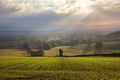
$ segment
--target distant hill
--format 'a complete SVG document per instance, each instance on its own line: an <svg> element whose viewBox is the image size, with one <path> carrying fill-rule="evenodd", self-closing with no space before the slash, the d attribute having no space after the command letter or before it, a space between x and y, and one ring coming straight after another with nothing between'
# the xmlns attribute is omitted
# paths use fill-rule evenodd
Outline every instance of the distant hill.
<svg viewBox="0 0 120 80"><path fill-rule="evenodd" d="M120 37L120 31L117 31L115 32L110 33L106 36L113 37Z"/></svg>

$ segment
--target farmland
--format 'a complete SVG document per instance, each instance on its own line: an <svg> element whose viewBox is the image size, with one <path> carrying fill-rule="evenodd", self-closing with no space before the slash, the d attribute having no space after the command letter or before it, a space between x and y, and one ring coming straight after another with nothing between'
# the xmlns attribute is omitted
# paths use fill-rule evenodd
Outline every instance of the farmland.
<svg viewBox="0 0 120 80"><path fill-rule="evenodd" d="M21 50L17 49L0 49L0 56L20 56L18 57L23 56L27 56L27 55L26 51Z"/></svg>
<svg viewBox="0 0 120 80"><path fill-rule="evenodd" d="M119 80L120 78L120 58L106 57L70 57L0 57L0 79L5 80L3 79L10 80L22 79L25 80Z"/></svg>
<svg viewBox="0 0 120 80"><path fill-rule="evenodd" d="M71 56L78 55L82 55L87 45L85 44L78 44L80 45L76 45L71 48L71 46L60 46L52 48L49 50L45 50L45 57L28 57L26 51L15 49L0 49L0 80L41 80L120 80L120 58L118 57L55 57L58 53L58 49L62 48L64 51L64 55ZM120 51L119 46L120 42L106 42L104 43L104 47L103 49L104 53L115 53L113 52L119 53ZM91 47L91 51L86 52L86 54L94 54L95 50L94 51L95 44L92 44Z"/></svg>
<svg viewBox="0 0 120 80"><path fill-rule="evenodd" d="M52 48L49 50L45 50L44 53L45 51L45 56L56 56L58 53L58 49L60 49L60 48L64 50L64 55L70 56L79 55L90 54L94 54L95 53L95 49L93 48L95 48L95 44L92 44L91 47L91 51L86 51L86 54L85 51L87 44L80 44L73 46L73 48L70 47L72 46L60 46ZM103 53L106 53L104 54L109 53L107 54L112 53L119 53L120 51L120 42L119 41L117 42L104 42L103 51ZM18 49L0 49L0 56L23 56L23 57L27 56L27 55L26 51L25 51Z"/></svg>
<svg viewBox="0 0 120 80"><path fill-rule="evenodd" d="M0 0L0 80L120 80L120 8L120 0Z"/></svg>

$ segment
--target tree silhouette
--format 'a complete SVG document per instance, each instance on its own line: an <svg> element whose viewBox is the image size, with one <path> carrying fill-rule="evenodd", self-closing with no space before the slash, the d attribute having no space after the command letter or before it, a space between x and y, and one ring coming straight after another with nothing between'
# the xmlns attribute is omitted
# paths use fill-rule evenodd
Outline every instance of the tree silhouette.
<svg viewBox="0 0 120 80"><path fill-rule="evenodd" d="M42 47L43 50L49 50L50 49L50 45L46 42L43 42Z"/></svg>
<svg viewBox="0 0 120 80"><path fill-rule="evenodd" d="M103 43L101 41L97 41L96 44L96 45L95 49L98 50L102 50L103 47Z"/></svg>
<svg viewBox="0 0 120 80"><path fill-rule="evenodd" d="M23 45L23 49L27 51L28 54L30 54L31 50L30 46L28 41L25 41Z"/></svg>
<svg viewBox="0 0 120 80"><path fill-rule="evenodd" d="M96 49L95 54L102 54L103 52L102 53L103 43L100 41L98 41L96 42L95 51Z"/></svg>

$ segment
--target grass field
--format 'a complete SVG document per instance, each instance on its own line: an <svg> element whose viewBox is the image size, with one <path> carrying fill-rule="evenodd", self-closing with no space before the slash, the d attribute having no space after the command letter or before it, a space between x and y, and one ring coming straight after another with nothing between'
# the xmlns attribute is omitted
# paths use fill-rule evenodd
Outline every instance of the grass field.
<svg viewBox="0 0 120 80"><path fill-rule="evenodd" d="M71 50L70 46L61 46L53 48L52 48L49 50L44 51L46 57L25 57L26 56L28 56L26 52L26 51L19 50L15 49L0 49L0 80L120 80L120 58L118 57L47 57L48 56L56 56L58 53L58 49L60 49L60 48L64 50L64 55L70 56L77 55L82 55L87 45L85 44L81 44L79 45L75 45ZM119 53L120 51L120 42L106 42L105 44L104 42L104 47L103 49L104 53ZM91 49L92 50L85 53L88 54L94 54L95 50L94 49L95 45L93 44L92 43ZM12 57L14 56L19 56L17 57Z"/></svg>
<svg viewBox="0 0 120 80"><path fill-rule="evenodd" d="M0 80L120 80L120 58L106 57L70 57L0 57Z"/></svg>

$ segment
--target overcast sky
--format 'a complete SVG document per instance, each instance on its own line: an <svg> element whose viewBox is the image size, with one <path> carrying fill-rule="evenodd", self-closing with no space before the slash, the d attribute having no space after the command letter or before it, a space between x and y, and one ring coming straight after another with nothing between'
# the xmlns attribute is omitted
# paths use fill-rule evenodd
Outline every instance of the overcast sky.
<svg viewBox="0 0 120 80"><path fill-rule="evenodd" d="M109 29L114 30L112 29L120 30L120 0L0 0L0 30L10 30L23 31L21 30L31 31L48 30L58 30L62 29L69 30L80 29L78 30L96 29L107 30Z"/></svg>

